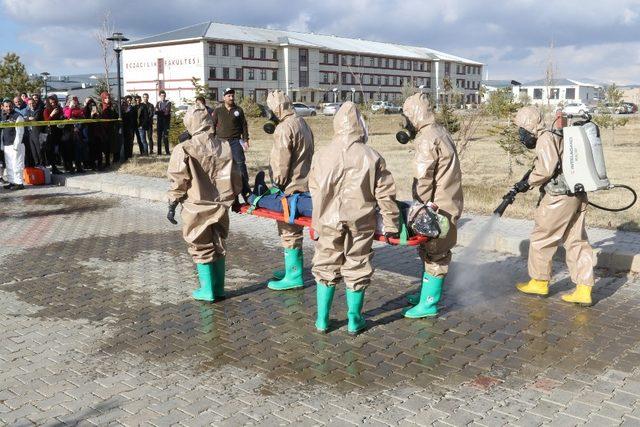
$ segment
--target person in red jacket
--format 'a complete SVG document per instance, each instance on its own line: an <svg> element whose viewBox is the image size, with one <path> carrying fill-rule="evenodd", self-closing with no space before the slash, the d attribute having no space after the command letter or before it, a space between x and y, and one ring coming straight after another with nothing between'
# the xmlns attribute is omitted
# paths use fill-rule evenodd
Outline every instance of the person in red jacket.
<svg viewBox="0 0 640 427"><path fill-rule="evenodd" d="M57 152L60 148L60 144L62 135L62 129L53 124L52 126L48 126L48 135L46 140L44 153L45 157L45 165L51 166L51 172L58 175L60 172L56 165L56 160ZM48 96L47 100L47 104L44 110L43 116L45 121L61 120L64 119L63 110L59 103L56 94Z"/></svg>
<svg viewBox="0 0 640 427"><path fill-rule="evenodd" d="M72 172L83 173L84 149L81 133L81 124L74 124L63 127L62 150L66 172ZM63 110L64 117L67 119L80 119L84 118L84 110L80 107L78 98L74 96L69 103ZM72 166L72 159L76 166Z"/></svg>

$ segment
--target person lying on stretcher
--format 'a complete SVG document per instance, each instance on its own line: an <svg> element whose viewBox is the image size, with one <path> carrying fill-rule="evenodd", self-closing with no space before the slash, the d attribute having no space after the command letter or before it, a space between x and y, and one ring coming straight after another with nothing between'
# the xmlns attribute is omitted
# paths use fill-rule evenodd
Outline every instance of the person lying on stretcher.
<svg viewBox="0 0 640 427"><path fill-rule="evenodd" d="M249 202L253 208L261 208L280 213L285 213L285 207L289 213L289 221L293 222L296 218L305 217L312 217L312 200L309 192L298 193L287 197L276 187L269 188L265 182L265 173L261 171L256 174L254 187L252 193L249 197ZM418 202L397 202L403 221L411 235L420 235L432 238L444 238L449 230L449 223L446 217L437 213L437 206L431 203L425 204ZM381 215L377 212L377 219L376 234L385 235L385 232Z"/></svg>

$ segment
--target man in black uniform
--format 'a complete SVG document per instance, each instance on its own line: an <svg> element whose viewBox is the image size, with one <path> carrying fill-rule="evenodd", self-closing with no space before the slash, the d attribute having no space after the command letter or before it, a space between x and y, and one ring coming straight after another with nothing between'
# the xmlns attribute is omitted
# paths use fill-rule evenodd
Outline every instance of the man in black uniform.
<svg viewBox="0 0 640 427"><path fill-rule="evenodd" d="M159 93L159 100L156 104L155 111L157 118L157 141L158 147L157 154L162 155L162 145L164 145L165 150L165 154L170 155L169 146L169 137L168 137L170 125L172 104L166 98L166 92L162 89Z"/></svg>
<svg viewBox="0 0 640 427"><path fill-rule="evenodd" d="M228 141L232 150L233 160L241 172L242 180L242 195L246 202L248 201L248 196L251 191L249 183L249 179L244 151L249 148L249 137L247 121L242 108L236 105L234 100L235 92L232 88L227 88L224 92L224 104L214 110L212 114L215 134L218 138Z"/></svg>

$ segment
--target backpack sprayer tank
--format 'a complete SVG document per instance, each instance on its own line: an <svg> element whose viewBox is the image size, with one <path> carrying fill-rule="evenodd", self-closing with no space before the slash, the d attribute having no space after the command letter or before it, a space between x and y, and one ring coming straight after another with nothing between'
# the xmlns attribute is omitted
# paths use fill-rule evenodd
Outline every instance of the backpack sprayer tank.
<svg viewBox="0 0 640 427"><path fill-rule="evenodd" d="M569 187L573 193L589 192L608 189L612 186L607 177L603 151L599 130L596 124L589 121L583 124L570 126L563 128L563 148L562 171Z"/></svg>

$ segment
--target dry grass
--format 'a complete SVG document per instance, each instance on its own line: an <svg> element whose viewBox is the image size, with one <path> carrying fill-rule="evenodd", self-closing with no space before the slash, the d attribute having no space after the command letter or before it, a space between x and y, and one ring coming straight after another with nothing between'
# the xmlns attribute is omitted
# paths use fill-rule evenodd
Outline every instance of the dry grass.
<svg viewBox="0 0 640 427"><path fill-rule="evenodd" d="M471 213L489 214L500 202L502 196L509 188L526 170L527 166L517 166L512 177L507 176L506 156L487 132L492 123L487 119L481 126L462 158L465 211ZM602 136L609 177L613 183L627 184L640 191L640 176L637 172L640 161L640 116L635 115L625 127L616 129L615 138L610 130L602 130ZM396 142L395 135L398 129L399 116L372 115L369 120L370 145L384 155L389 168L395 177L399 199L409 199L411 195L413 144L401 145ZM263 119L250 120L251 148L246 154L250 175L254 176L259 169L267 169L272 138L261 130ZM630 210L619 213L611 213L591 208L588 215L588 224L594 226L640 231L640 202ZM162 159L138 157L119 167L119 172L158 177L165 177L168 158L164 155ZM505 216L520 218L531 218L538 196L537 190L520 196L515 203L507 209ZM306 119L314 131L316 148L329 144L332 134L332 118L319 116ZM619 206L628 200L621 189L590 195L593 201L604 206Z"/></svg>

